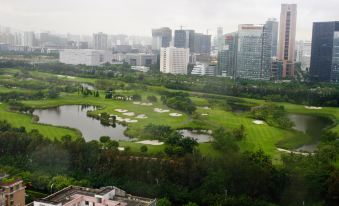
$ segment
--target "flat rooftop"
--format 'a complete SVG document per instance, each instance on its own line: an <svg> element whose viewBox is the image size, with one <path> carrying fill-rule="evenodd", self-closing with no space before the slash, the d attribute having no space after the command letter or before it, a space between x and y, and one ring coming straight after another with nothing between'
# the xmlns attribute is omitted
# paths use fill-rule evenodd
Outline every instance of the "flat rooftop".
<svg viewBox="0 0 339 206"><path fill-rule="evenodd" d="M70 186L66 188L48 196L37 201L46 203L55 204L59 204L61 203L63 205L68 202L72 200L72 196L75 195L81 195L93 197L96 195L102 195L106 194L112 190L115 189L122 191L120 189L112 186L109 186L98 189L94 189L76 186ZM128 206L144 206L151 205L149 204L155 200L152 199L138 197L127 194L125 196L121 196L117 195L111 200L127 203Z"/></svg>

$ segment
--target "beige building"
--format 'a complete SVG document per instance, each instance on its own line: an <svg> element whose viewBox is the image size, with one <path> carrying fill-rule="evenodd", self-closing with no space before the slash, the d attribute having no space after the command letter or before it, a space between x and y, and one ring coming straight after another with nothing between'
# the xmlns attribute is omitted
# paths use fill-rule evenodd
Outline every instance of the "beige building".
<svg viewBox="0 0 339 206"><path fill-rule="evenodd" d="M280 27L279 34L279 38L278 53L277 58L283 62L282 77L283 78L289 77L293 77L295 73L295 43L296 31L297 9L297 4L282 4L281 6Z"/></svg>
<svg viewBox="0 0 339 206"><path fill-rule="evenodd" d="M25 206L25 187L22 180L18 180L10 179L4 177L0 179L0 206Z"/></svg>
<svg viewBox="0 0 339 206"><path fill-rule="evenodd" d="M189 49L187 48L182 48L169 47L165 48L161 48L160 53L160 70L162 73L181 74L187 74L187 72L189 61Z"/></svg>

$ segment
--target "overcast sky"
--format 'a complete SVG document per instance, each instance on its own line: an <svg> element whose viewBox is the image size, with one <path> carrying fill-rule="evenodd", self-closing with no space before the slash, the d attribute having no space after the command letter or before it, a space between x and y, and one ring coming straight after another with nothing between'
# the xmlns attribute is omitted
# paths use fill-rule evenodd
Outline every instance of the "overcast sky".
<svg viewBox="0 0 339 206"><path fill-rule="evenodd" d="M187 28L206 33L208 28L210 34L216 34L216 26L222 26L225 33L235 31L238 24L249 23L253 23L257 24L264 23L267 18L280 18L280 3L297 3L298 7L297 40L307 40L311 38L312 22L317 21L328 21L339 20L339 0L0 0L0 25L4 25L22 30L49 31L60 33L85 34L90 34L100 31L111 34L116 34L123 33L133 35L151 36L151 28L167 26L173 29L177 29L182 25Z"/></svg>

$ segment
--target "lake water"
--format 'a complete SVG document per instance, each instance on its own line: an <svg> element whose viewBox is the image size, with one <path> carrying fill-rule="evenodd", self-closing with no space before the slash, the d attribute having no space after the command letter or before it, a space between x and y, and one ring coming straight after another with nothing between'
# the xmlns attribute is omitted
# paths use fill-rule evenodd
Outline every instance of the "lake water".
<svg viewBox="0 0 339 206"><path fill-rule="evenodd" d="M210 142L212 141L212 138L210 134L204 133L200 133L197 131L183 130L179 130L179 132L181 132L184 137L189 137L193 138L197 140L197 142L201 143Z"/></svg>
<svg viewBox="0 0 339 206"><path fill-rule="evenodd" d="M312 137L315 141L319 141L321 136L322 130L331 125L331 120L327 118L315 116L299 114L289 114L288 117L291 121L293 121L295 125L293 128L296 130L303 132ZM317 144L312 144L308 145L304 145L301 147L296 150L314 152Z"/></svg>
<svg viewBox="0 0 339 206"><path fill-rule="evenodd" d="M44 109L38 109L33 112L33 114L39 116L39 123L48 124L58 126L64 126L77 129L81 132L86 141L97 140L102 136L109 136L113 139L118 140L129 140L131 139L123 134L127 127L117 124L116 123L116 127L109 126L105 126L101 125L99 120L92 118L87 116L87 111L95 110L97 108L93 106L69 105L65 105L54 108Z"/></svg>

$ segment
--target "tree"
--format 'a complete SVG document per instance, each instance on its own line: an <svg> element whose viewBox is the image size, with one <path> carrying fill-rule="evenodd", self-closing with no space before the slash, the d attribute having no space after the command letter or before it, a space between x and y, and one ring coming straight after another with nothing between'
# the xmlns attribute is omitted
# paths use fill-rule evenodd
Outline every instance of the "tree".
<svg viewBox="0 0 339 206"><path fill-rule="evenodd" d="M143 145L140 147L140 151L143 153L147 153L148 149L149 148L145 145Z"/></svg>
<svg viewBox="0 0 339 206"><path fill-rule="evenodd" d="M230 133L225 131L223 127L222 129L220 126L220 128L214 131L212 135L213 136L213 140L212 145L215 149L225 152L229 153L230 152L235 152L239 150L239 148L237 144L235 142L231 134Z"/></svg>
<svg viewBox="0 0 339 206"><path fill-rule="evenodd" d="M244 139L246 137L245 128L243 124L242 123L240 127L233 130L233 136L235 140L240 141Z"/></svg>
<svg viewBox="0 0 339 206"><path fill-rule="evenodd" d="M183 206L198 206L198 204L191 202L188 203Z"/></svg>
<svg viewBox="0 0 339 206"><path fill-rule="evenodd" d="M149 96L148 95L147 100L150 102L157 102L157 97L153 95Z"/></svg>
<svg viewBox="0 0 339 206"><path fill-rule="evenodd" d="M166 198L160 198L162 199L158 199L157 202L157 206L171 206L172 205L170 201Z"/></svg>

